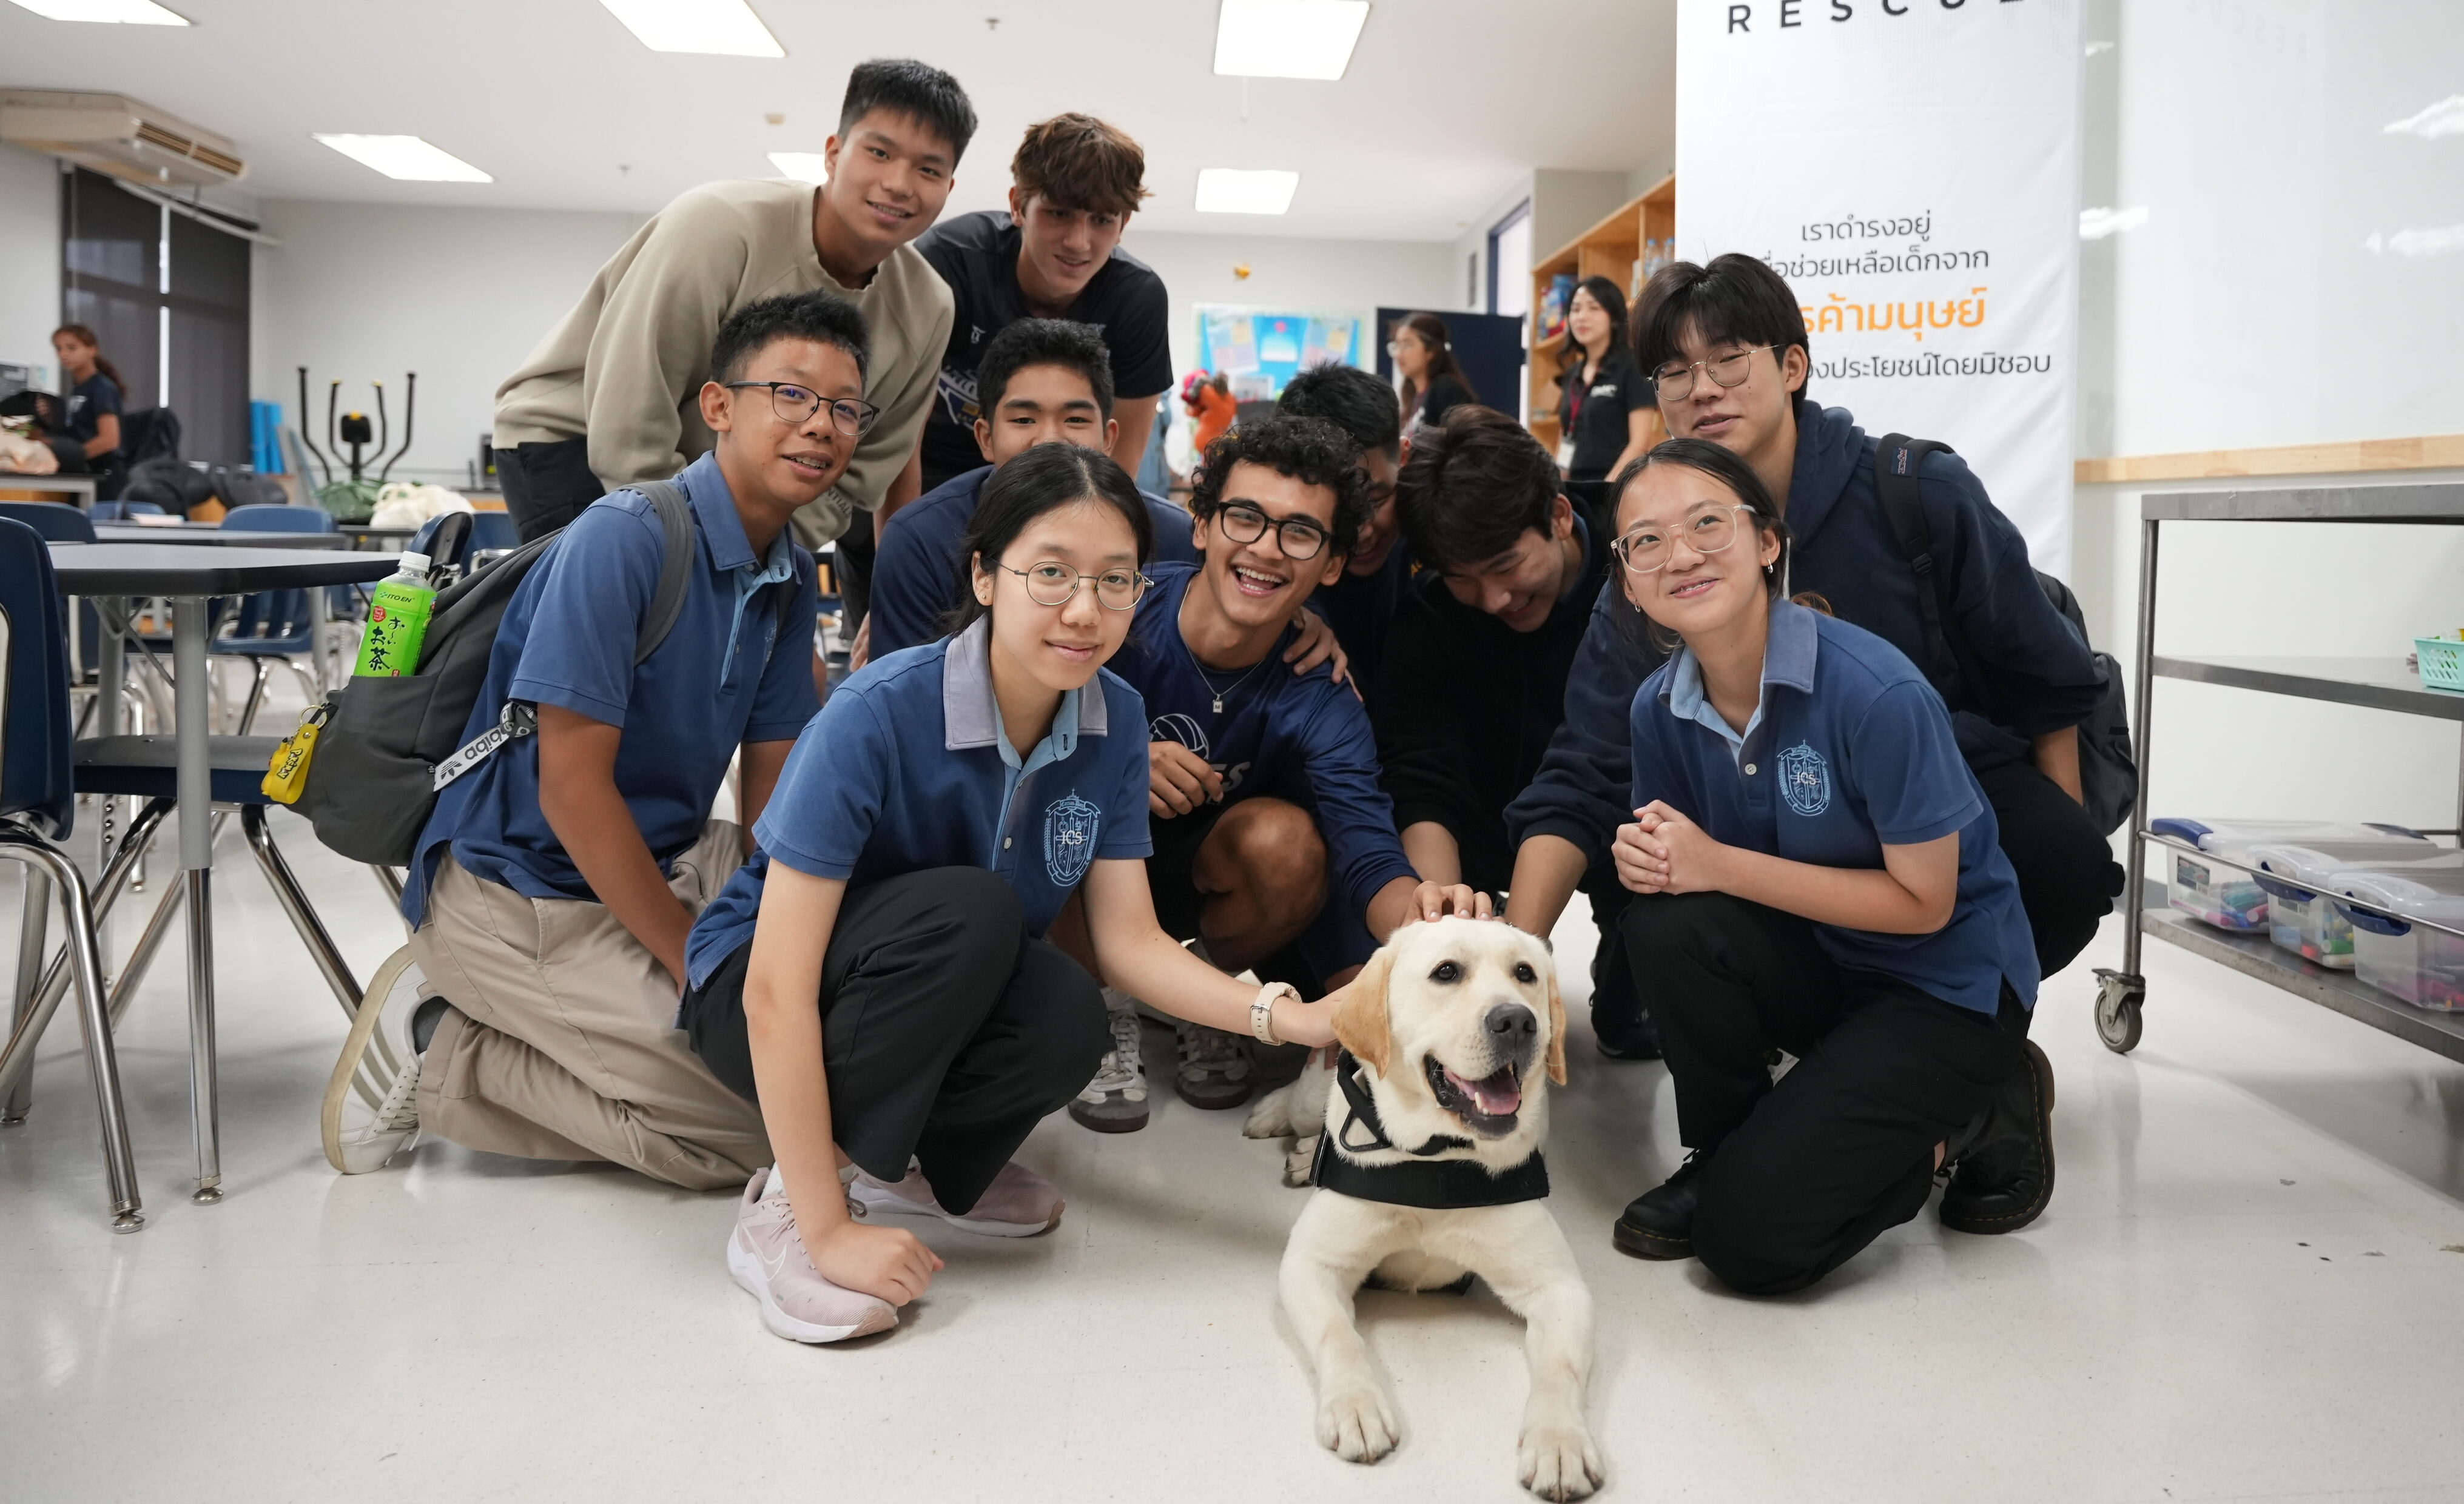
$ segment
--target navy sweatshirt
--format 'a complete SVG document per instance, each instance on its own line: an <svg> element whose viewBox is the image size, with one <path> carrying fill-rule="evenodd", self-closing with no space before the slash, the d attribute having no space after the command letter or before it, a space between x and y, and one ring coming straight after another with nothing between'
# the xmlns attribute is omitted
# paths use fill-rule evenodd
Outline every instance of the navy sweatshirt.
<svg viewBox="0 0 2464 1504"><path fill-rule="evenodd" d="M2083 638L2054 607L2035 578L2023 537L1957 455L1937 452L1925 459L1918 485L1936 557L1952 575L1956 611L2001 715L1999 725L1961 707L1966 697L1955 678L1933 681L1949 705L1961 752L1974 770L1985 771L2028 756L2032 737L2083 721L2104 694L2105 679ZM1849 411L1797 403L1798 444L1785 517L1795 537L1790 588L1822 596L1837 618L1876 633L1920 665L1934 661L1919 609L1918 583L1881 509L1873 469L1879 441L1859 428ZM1617 825L1630 821L1630 708L1642 680L1663 660L1613 579L1596 603L1569 677L1565 714L1537 774L1506 812L1515 845L1538 834L1555 835L1573 843L1595 863L1605 857Z"/></svg>

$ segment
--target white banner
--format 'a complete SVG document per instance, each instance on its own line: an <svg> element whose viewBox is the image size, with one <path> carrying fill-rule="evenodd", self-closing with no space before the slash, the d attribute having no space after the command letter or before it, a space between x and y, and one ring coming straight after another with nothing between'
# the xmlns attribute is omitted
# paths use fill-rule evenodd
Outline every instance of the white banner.
<svg viewBox="0 0 2464 1504"><path fill-rule="evenodd" d="M2079 217L2079 0L1680 0L1677 110L1678 254L1698 264L1730 251L1768 260L1797 294L1813 348L1808 392L1819 403L1849 408L1869 435L1902 432L1952 445L2027 537L2036 566L2066 577L2070 559Z"/></svg>

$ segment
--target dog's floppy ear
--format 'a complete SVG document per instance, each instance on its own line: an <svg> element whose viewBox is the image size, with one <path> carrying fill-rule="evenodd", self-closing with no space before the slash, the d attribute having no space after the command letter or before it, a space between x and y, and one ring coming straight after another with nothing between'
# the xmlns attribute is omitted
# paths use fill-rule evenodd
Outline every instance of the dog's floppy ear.
<svg viewBox="0 0 2464 1504"><path fill-rule="evenodd" d="M1551 962L1545 967L1548 982L1548 1009L1551 1032L1551 1039L1547 1055L1547 1072L1551 1083L1562 1086L1567 1082L1566 1050L1565 1043L1567 1017L1560 992L1555 968Z"/></svg>
<svg viewBox="0 0 2464 1504"><path fill-rule="evenodd" d="M1381 947L1363 967L1333 1014L1333 1028L1337 1042L1382 1078L1391 1057L1391 1034L1386 993L1393 964L1392 950Z"/></svg>

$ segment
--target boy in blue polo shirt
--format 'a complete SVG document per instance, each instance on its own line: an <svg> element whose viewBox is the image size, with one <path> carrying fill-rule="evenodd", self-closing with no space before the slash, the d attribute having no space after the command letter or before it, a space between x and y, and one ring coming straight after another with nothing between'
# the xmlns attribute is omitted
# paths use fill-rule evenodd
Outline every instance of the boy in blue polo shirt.
<svg viewBox="0 0 2464 1504"><path fill-rule="evenodd" d="M738 1184L768 1158L759 1117L700 1064L674 1025L693 917L743 858L740 827L708 817L732 758L741 752L739 820L757 817L817 699L809 669L815 605L814 560L787 533L790 518L838 479L875 411L863 398L869 346L862 316L845 300L814 291L749 304L721 324L698 403L717 444L676 477L693 520L695 558L679 616L662 643L637 666L632 654L665 560L664 528L645 496L621 490L585 509L533 568L507 608L465 739L493 726L509 701L537 707L538 735L509 742L443 792L420 839L402 903L426 989L394 989L374 1029L353 1032L360 1052L380 1033L405 1066L374 1113L345 1112L327 1151L346 1173L377 1167L424 1129L470 1147L528 1158L609 1160L691 1189ZM334 1079L347 1081L362 1062L346 1057ZM412 1007L390 998L441 993Z"/></svg>
<svg viewBox="0 0 2464 1504"><path fill-rule="evenodd" d="M1214 966L1294 983L1307 994L1342 984L1403 918L1419 879L1404 853L1380 779L1375 735L1357 695L1324 669L1292 675L1280 658L1311 594L1337 578L1370 511L1356 446L1341 429L1316 419L1279 414L1234 429L1209 448L1192 501L1203 565L1160 565L1113 670L1142 694L1149 722L1154 855L1147 867L1157 918L1175 939L1197 940ZM1145 1123L1145 1084L1133 999L1111 993L1115 1045L1071 1115L1098 1131L1132 1131ZM1250 1097L1249 1062L1231 1035L1182 1023L1176 1092L1199 1108L1231 1108Z"/></svg>
<svg viewBox="0 0 2464 1504"><path fill-rule="evenodd" d="M2034 938L1985 794L1964 760L1941 699L1909 661L1880 637L1780 598L1789 534L1753 469L1722 446L1685 438L1655 448L1622 493L1617 552L1626 599L1683 645L1643 684L1631 710L1634 822L1618 829L1612 853L1622 883L1639 895L1618 919L1638 974L1650 975L1687 1160L1667 1182L1637 1198L1615 1224L1622 1251L1650 1259L1694 1256L1745 1294L1783 1294L1811 1284L1925 1206L1936 1173L1986 1143L2018 1143L2051 1193L2051 1069L2024 1033L2039 981ZM2042 1210L2043 1200L1980 1226L1945 1214L1962 1232L2010 1232ZM1774 1086L1767 1066L1776 1050L1798 1057Z"/></svg>
<svg viewBox="0 0 2464 1504"><path fill-rule="evenodd" d="M977 510L984 482L998 469L1038 444L1067 443L1110 452L1117 429L1111 358L1100 332L1086 324L1060 319L1025 318L1001 328L982 353L976 379L979 411L972 432L985 464L953 477L897 512L885 527L873 569L867 635L869 661L939 639L943 621L964 599L958 544ZM1151 495L1145 498L1160 561L1196 561L1189 513Z"/></svg>

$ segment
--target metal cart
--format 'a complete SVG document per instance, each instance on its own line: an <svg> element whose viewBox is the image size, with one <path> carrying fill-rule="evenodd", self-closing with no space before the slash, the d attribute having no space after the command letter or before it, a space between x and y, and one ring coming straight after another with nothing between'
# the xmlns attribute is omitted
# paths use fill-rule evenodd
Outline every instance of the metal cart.
<svg viewBox="0 0 2464 1504"><path fill-rule="evenodd" d="M2157 677L2196 681L2464 723L2464 693L2427 688L2402 659L2229 657L2194 659L2159 656L2153 643L2161 523L2195 521L2464 525L2464 483L2424 484L2153 494L2143 497L2134 730L2138 760L2138 796L2131 827L2123 910L2137 918L2125 933L2121 970L2098 969L2097 1031L2110 1050L2127 1053L2141 1040L2145 986L2141 968L2144 940L2151 935L2448 1057L2464 1061L2464 1014L2416 1009L2361 983L2352 973L2318 966L2274 945L2263 930L2245 935L2220 931L2146 896L2145 858L2149 844L2193 853L2207 863L2247 871L2251 869L2149 829L2152 687ZM2457 830L2426 832L2436 836L2464 833L2464 768L2459 768ZM2409 918L2409 923L2453 935L2446 926Z"/></svg>

